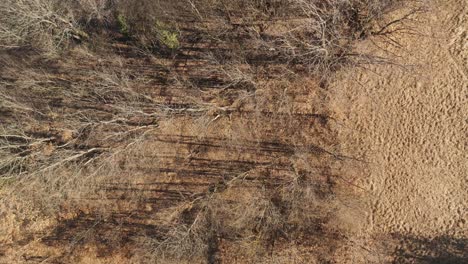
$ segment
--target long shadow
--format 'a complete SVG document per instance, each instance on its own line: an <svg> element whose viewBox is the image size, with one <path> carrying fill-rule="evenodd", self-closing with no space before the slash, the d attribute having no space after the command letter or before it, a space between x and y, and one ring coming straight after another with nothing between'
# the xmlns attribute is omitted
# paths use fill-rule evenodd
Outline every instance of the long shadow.
<svg viewBox="0 0 468 264"><path fill-rule="evenodd" d="M400 245L394 253L395 259L393 263L404 264L408 263L417 264L459 264L468 263L468 238L456 238L446 235L432 238L412 236L408 236L397 234L395 237L401 241Z"/></svg>

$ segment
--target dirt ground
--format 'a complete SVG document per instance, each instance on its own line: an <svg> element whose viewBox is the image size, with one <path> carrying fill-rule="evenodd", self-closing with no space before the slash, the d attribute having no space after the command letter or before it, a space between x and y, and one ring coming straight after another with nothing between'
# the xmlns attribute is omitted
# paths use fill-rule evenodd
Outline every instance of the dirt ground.
<svg viewBox="0 0 468 264"><path fill-rule="evenodd" d="M397 48L383 41L377 44L384 49L390 50L400 57L396 62L404 67L384 65L346 72L333 85L331 97L337 120L340 140L343 145L343 152L366 160L364 175L361 185L365 190L365 220L353 243L363 245L372 252L374 262L381 263L387 253L395 256L386 260L398 263L460 263L467 260L466 241L468 237L468 227L466 222L468 217L467 147L468 86L468 3L464 0L436 1L428 12L418 17L412 26L419 34L401 36L394 39L405 48ZM367 262L362 255L357 255L355 250L349 250L353 252L349 258L350 263ZM390 238L394 241L388 246L380 245L384 250L379 250L380 238ZM379 53L374 44L370 44L362 49Z"/></svg>

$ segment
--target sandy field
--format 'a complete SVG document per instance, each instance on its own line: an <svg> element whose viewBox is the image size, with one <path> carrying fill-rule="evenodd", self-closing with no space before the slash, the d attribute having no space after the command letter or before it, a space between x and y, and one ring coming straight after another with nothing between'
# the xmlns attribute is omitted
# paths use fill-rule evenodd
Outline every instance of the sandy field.
<svg viewBox="0 0 468 264"><path fill-rule="evenodd" d="M396 48L388 42L375 43L382 48L393 52L401 58L393 62L401 66L382 65L346 72L333 85L331 99L339 125L340 136L344 153L367 160L361 185L364 189L365 204L364 208L365 222L355 238L370 251L374 251L373 260L380 263L386 254L394 256L386 259L395 263L460 263L467 260L468 216L467 148L468 86L468 2L464 0L436 1L425 14L419 15L409 26L419 33L415 35L403 35L394 39L405 48ZM365 257L352 254L349 263L366 262ZM379 53L374 43L361 48ZM382 238L391 238L392 242L382 247Z"/></svg>

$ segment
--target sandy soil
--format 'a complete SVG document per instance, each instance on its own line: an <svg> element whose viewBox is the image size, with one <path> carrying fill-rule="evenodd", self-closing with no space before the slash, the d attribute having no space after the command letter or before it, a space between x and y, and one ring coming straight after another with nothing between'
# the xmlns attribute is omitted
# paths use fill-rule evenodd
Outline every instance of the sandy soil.
<svg viewBox="0 0 468 264"><path fill-rule="evenodd" d="M468 216L467 147L468 87L468 4L466 0L437 1L426 14L420 15L412 25L420 34L412 36L405 35L395 38L404 48L397 49L385 42L378 44L402 57L398 63L405 64L405 68L386 65L373 66L369 69L346 72L333 85L331 96L340 125L339 130L344 153L363 158L369 162L362 183L367 198L365 208L366 220L359 236L376 238L393 237L398 245L385 248L396 257L387 259L398 263L456 263L467 260ZM433 242L442 237L455 246L441 253L442 244ZM370 45L362 48L369 50L376 46ZM376 250L375 244L367 247L371 250ZM420 246L409 246L419 241ZM349 261L355 263L356 259Z"/></svg>

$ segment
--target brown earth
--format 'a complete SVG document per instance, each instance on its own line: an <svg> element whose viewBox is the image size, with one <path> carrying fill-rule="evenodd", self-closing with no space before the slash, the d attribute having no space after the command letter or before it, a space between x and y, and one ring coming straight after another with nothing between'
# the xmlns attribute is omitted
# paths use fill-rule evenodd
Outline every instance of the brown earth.
<svg viewBox="0 0 468 264"><path fill-rule="evenodd" d="M339 136L343 152L364 159L368 163L360 184L365 190L365 223L352 244L356 246L347 262L352 263L368 263L366 258L374 259L375 263L382 263L386 259L395 263L462 263L468 259L468 190L468 158L467 154L468 132L468 5L465 0L457 1L438 1L431 6L428 12L418 17L413 26L419 33L415 35L401 35L393 39L404 48L397 48L389 42L382 41L377 44L401 57L395 62L402 66L373 66L368 69L345 72L333 85L331 96L336 118L340 121ZM364 245L373 253L359 254L358 245ZM379 53L372 44L361 48ZM393 238L391 243L381 245L381 241L389 237Z"/></svg>

